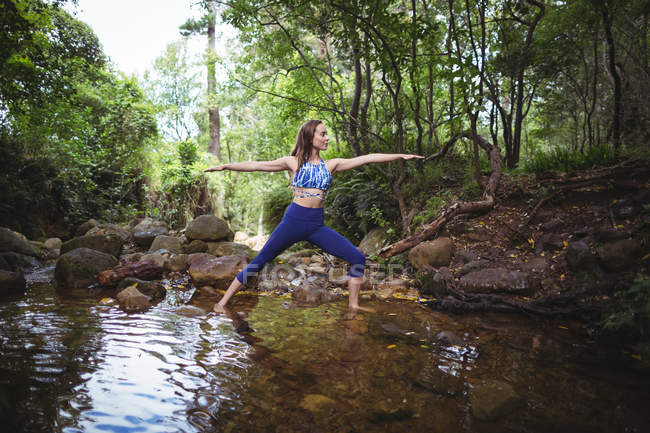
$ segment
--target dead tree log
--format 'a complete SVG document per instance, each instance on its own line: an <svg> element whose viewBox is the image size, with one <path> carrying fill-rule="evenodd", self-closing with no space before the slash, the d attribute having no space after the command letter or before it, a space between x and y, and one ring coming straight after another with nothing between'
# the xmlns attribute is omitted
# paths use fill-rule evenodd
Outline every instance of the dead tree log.
<svg viewBox="0 0 650 433"><path fill-rule="evenodd" d="M144 280L152 280L162 276L163 268L154 262L144 261L108 269L103 271L98 274L98 281L101 286L113 286L126 277L133 277Z"/></svg>
<svg viewBox="0 0 650 433"><path fill-rule="evenodd" d="M443 209L435 219L421 228L420 230L413 235L385 247L380 251L379 255L386 258L393 256L409 249L433 236L450 220L457 215L469 213L478 213L486 211L490 209L494 206L494 199L495 193L501 174L502 168L500 151L498 147L489 142L481 136L476 136L477 140L479 144L486 152L490 161L492 170L483 194L482 200L471 202L456 202ZM426 158L426 160L437 158L445 154L452 145L461 137L472 139L473 137L472 132L466 131L466 132L455 134L450 138L441 151L436 154Z"/></svg>

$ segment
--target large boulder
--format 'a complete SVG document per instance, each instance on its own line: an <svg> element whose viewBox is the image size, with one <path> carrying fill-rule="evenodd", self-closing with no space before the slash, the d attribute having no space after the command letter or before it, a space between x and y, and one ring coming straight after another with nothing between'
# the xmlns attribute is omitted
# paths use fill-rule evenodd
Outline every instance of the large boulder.
<svg viewBox="0 0 650 433"><path fill-rule="evenodd" d="M26 282L24 276L22 272L14 272L6 270L0 270L0 297L8 294L23 293L26 286Z"/></svg>
<svg viewBox="0 0 650 433"><path fill-rule="evenodd" d="M119 296L119 293L131 286L135 286L138 290L140 292L155 301L159 301L165 298L167 292L161 283L157 280L151 281L147 281L132 277L125 277L118 285L116 289L116 296Z"/></svg>
<svg viewBox="0 0 650 433"><path fill-rule="evenodd" d="M327 289L327 279L316 277L310 277L305 280L297 287L294 290L292 294L292 299L297 302L314 306L319 305L323 303L330 302L336 299L335 295Z"/></svg>
<svg viewBox="0 0 650 433"><path fill-rule="evenodd" d="M458 284L460 289L466 292L479 293L489 293L502 292L514 294L527 294L533 290L537 281L529 273L517 271L513 271L503 268L489 268L471 272L466 275L462 276Z"/></svg>
<svg viewBox="0 0 650 433"><path fill-rule="evenodd" d="M63 254L78 248L88 248L108 254L118 258L122 249L123 242L122 238L114 234L95 235L87 235L71 239L63 243L60 249L60 253Z"/></svg>
<svg viewBox="0 0 650 433"><path fill-rule="evenodd" d="M478 419L491 421L516 409L523 401L510 384L500 381L492 379L485 379L473 385L469 392L469 397L472 408L473 415Z"/></svg>
<svg viewBox="0 0 650 433"><path fill-rule="evenodd" d="M3 266L5 262L8 266L7 270L15 270L36 267L40 265L39 260L35 257L15 252L4 252L0 254L1 262Z"/></svg>
<svg viewBox="0 0 650 433"><path fill-rule="evenodd" d="M146 217L133 228L133 239L136 244L144 248L149 248L156 237L162 235L169 235L169 228L165 222Z"/></svg>
<svg viewBox="0 0 650 433"><path fill-rule="evenodd" d="M8 228L0 227L0 252L13 252L29 256L39 257L38 251L26 240Z"/></svg>
<svg viewBox="0 0 650 433"><path fill-rule="evenodd" d="M130 227L114 224L109 223L105 223L92 228L86 233L86 236L91 235L108 235L110 234L119 236L123 242L127 242L131 237L132 233Z"/></svg>
<svg viewBox="0 0 650 433"><path fill-rule="evenodd" d="M220 256L224 256L240 254L251 256L253 253L251 249L246 245L238 243L225 241L219 242L207 242L207 253L211 254L218 257Z"/></svg>
<svg viewBox="0 0 650 433"><path fill-rule="evenodd" d="M204 260L190 260L189 272L195 285L209 285L218 288L227 288L238 273L242 269L249 263L249 258L245 255L233 255Z"/></svg>
<svg viewBox="0 0 650 433"><path fill-rule="evenodd" d="M55 237L53 238L49 238L45 241L43 245L45 249L52 250L56 250L61 248L62 244L62 242L60 238Z"/></svg>
<svg viewBox="0 0 650 433"><path fill-rule="evenodd" d="M86 235L88 231L95 227L99 226L100 224L97 220L93 219L91 219L81 224L75 229L74 234L77 238L78 237Z"/></svg>
<svg viewBox="0 0 650 433"><path fill-rule="evenodd" d="M137 312L145 310L153 305L153 299L139 291L135 284L130 286L129 286L119 292L116 296L121 308L127 312Z"/></svg>
<svg viewBox="0 0 650 433"><path fill-rule="evenodd" d="M592 253L588 244L583 241L573 241L568 244L566 251L566 258L567 264L571 270L578 271L591 271L596 263L596 258Z"/></svg>
<svg viewBox="0 0 650 433"><path fill-rule="evenodd" d="M234 238L234 234L230 229L225 221L213 215L201 215L190 222L187 227L185 233L186 237L190 240L195 240L214 241L223 240L232 241Z"/></svg>
<svg viewBox="0 0 650 433"><path fill-rule="evenodd" d="M367 233L361 241L358 247L365 255L377 255L384 246L388 244L389 239L389 235L387 232L387 228L378 227L374 228Z"/></svg>
<svg viewBox="0 0 650 433"><path fill-rule="evenodd" d="M208 246L206 242L201 240L193 240L188 244L184 246L184 252L187 254L200 253L204 253L208 250Z"/></svg>
<svg viewBox="0 0 650 433"><path fill-rule="evenodd" d="M97 273L112 267L117 266L118 260L113 256L93 249L85 248L77 248L60 256L56 263L55 272L55 280L58 288L64 290L72 290L84 288L96 282Z"/></svg>
<svg viewBox="0 0 650 433"><path fill-rule="evenodd" d="M598 248L597 253L600 260L604 268L609 271L622 271L628 269L634 265L639 258L641 253L641 245L639 241L635 239L630 238L607 243Z"/></svg>
<svg viewBox="0 0 650 433"><path fill-rule="evenodd" d="M411 264L417 269L421 271L430 269L432 267L436 268L443 266L447 266L450 264L454 249L453 241L449 238L443 237L428 242L424 242L411 249L408 254L408 258Z"/></svg>
<svg viewBox="0 0 650 433"><path fill-rule="evenodd" d="M158 235L154 240L150 247L149 251L152 252L162 249L166 250L174 254L179 254L183 252L183 248L179 239L175 237L171 236L163 235Z"/></svg>

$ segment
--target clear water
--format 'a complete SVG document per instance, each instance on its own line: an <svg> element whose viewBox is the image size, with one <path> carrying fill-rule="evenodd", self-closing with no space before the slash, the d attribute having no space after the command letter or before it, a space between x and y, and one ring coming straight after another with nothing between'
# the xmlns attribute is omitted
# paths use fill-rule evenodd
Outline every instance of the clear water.
<svg viewBox="0 0 650 433"><path fill-rule="evenodd" d="M577 324L494 314L455 316L434 312L413 303L366 301L376 312L348 316L344 300L314 308L294 307L288 298L236 296L233 308L235 320L207 313L216 299L187 288L170 290L165 301L145 313L128 315L99 296L79 298L60 297L50 285L52 267L31 274L26 297L0 300L0 421L4 431L19 432L428 432L646 432L650 427L648 374L622 365L608 365L603 348L595 345ZM510 383L522 398L523 404L493 421L478 421L472 414L469 393L476 383L487 378ZM440 340L441 331L450 338Z"/></svg>

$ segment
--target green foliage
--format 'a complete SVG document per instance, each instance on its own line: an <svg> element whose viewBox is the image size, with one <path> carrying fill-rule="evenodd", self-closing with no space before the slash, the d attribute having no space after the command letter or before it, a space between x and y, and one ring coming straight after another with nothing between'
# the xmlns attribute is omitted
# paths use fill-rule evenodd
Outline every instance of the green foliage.
<svg viewBox="0 0 650 433"><path fill-rule="evenodd" d="M422 224L428 223L438 215L439 210L451 202L452 198L452 194L446 190L439 190L438 192L426 200L424 207L413 219L411 226L412 231Z"/></svg>
<svg viewBox="0 0 650 433"><path fill-rule="evenodd" d="M279 185L268 191L263 200L264 206L264 214L263 221L265 230L270 233L280 222L287 206L291 203L293 196L292 190L285 185Z"/></svg>
<svg viewBox="0 0 650 433"><path fill-rule="evenodd" d="M647 350L650 344L650 279L643 277L638 277L629 288L620 291L615 294L615 301L613 310L607 316L602 324L603 330L608 333L621 336L628 341L634 341L637 345L637 350L643 351L645 347L644 359L650 359L650 352Z"/></svg>
<svg viewBox="0 0 650 433"><path fill-rule="evenodd" d="M374 227L379 226L386 227L393 221L399 221L399 212L394 202L386 192L388 185L382 181L372 169L339 173L328 193L325 210L328 225L354 242L359 242L364 235Z"/></svg>
<svg viewBox="0 0 650 433"><path fill-rule="evenodd" d="M144 150L150 139L156 135L156 124L152 113L136 83L132 80L117 76L106 68L98 40L89 27L73 18L62 9L37 0L3 2L2 28L11 29L6 48L13 53L0 59L0 94L1 142L6 145L5 164L16 169L7 171L14 177L0 183L5 206L0 211L0 225L11 225L34 236L42 236L54 225L60 233L61 225L71 226L86 218L115 219L128 218L141 209L143 186ZM37 219L38 229L22 226L32 224ZM9 24L3 21L10 15L15 21Z"/></svg>
<svg viewBox="0 0 650 433"><path fill-rule="evenodd" d="M558 171L565 171L565 172L591 168L599 166L610 165L615 161L613 149L609 146L595 146L587 148L585 152L573 151L566 148L555 148L548 152L540 151L536 152L528 159L523 163L523 170L527 172Z"/></svg>

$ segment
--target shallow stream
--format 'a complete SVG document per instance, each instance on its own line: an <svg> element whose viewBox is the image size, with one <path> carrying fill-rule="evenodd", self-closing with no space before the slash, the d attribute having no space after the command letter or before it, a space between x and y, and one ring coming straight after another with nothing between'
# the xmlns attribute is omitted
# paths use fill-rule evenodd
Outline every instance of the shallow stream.
<svg viewBox="0 0 650 433"><path fill-rule="evenodd" d="M539 320L512 315L492 314L454 316L436 312L411 302L364 301L376 312L350 316L343 301L310 308L293 306L288 298L236 296L232 318L207 314L215 298L193 294L193 289L170 289L166 300L147 312L129 315L102 297L60 297L51 285L53 267L31 273L25 297L0 300L0 421L7 432L387 432L650 432L650 377L626 366L608 364L602 348L591 341L586 330L575 323ZM520 402L491 421L478 420L472 410L471 391L486 379L511 384Z"/></svg>

